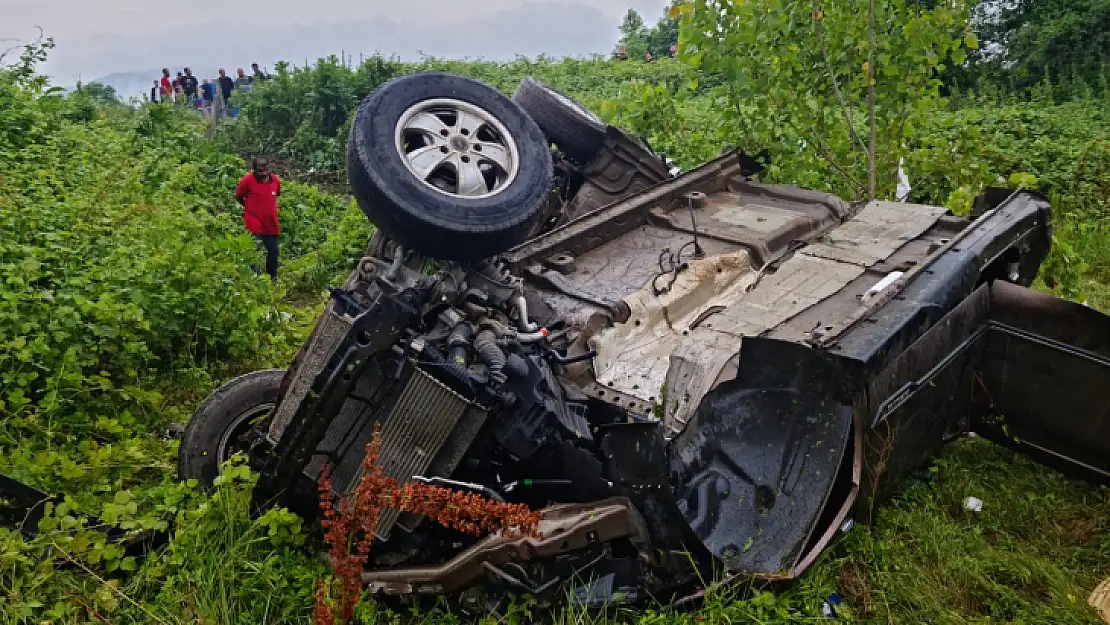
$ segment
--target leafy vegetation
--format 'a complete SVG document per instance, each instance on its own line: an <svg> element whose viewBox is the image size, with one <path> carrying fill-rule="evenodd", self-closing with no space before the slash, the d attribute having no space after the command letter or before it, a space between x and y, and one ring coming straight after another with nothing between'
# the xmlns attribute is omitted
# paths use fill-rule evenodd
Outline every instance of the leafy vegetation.
<svg viewBox="0 0 1110 625"><path fill-rule="evenodd" d="M522 58L508 63L481 61L468 62L431 58L414 64L377 56L370 57L354 68L348 68L335 56L320 60L311 67L296 67L283 63L276 66L274 78L256 88L237 123L223 127L218 138L226 150L244 153L276 156L300 175L339 187L345 179L346 142L353 113L360 101L383 82L403 74L425 71L442 71L465 75L488 84L510 95L523 77L530 75L574 93L587 106L597 109L607 100L619 97L622 83L634 79L676 85L685 80L687 69L677 61L665 60L649 65L639 62L616 64L602 58L554 60L545 58L531 59Z"/></svg>
<svg viewBox="0 0 1110 625"><path fill-rule="evenodd" d="M53 46L49 40L27 46L0 73L0 471L67 497L54 507L33 541L0 527L0 623L309 623L315 582L325 573L311 553L319 544L297 517L279 508L252 520L246 509L253 478L243 465L231 465L210 495L174 480L176 444L163 434L168 424L184 421L209 390L238 372L288 364L323 301L322 289L346 275L373 229L344 192L343 146L358 101L385 80L406 72L440 70L470 75L509 94L526 74L551 83L689 168L733 145L773 154L766 178L865 198L869 172L876 171L876 195L890 197L901 160L914 187L909 200L964 210L983 185L1028 186L1047 194L1055 208L1055 250L1042 271L1043 287L1108 310L1110 286L1110 113L1104 63L1073 74L1063 64L1045 79L1043 58L1014 45L1005 54L1024 54L1030 69L1018 88L942 89L943 76L982 70L984 49L1022 29L1045 41L1100 22L1095 0L1071 22L1058 17L1054 4L1017 3L1023 24L1058 24L1051 32L1025 25L992 34L965 29L969 6L874 0L878 28L869 29L866 6L750 0L744 3L697 3L668 14L653 30L641 24L623 33L630 48L673 26L681 30L681 58L655 61L520 59L504 64L427 59L414 65L376 56L351 69L332 57L309 67L279 66L274 79L256 90L238 121L222 125L212 142L194 116L169 107L124 108L90 85L64 96L34 70ZM1110 567L1110 491L1081 485L981 440L956 443L867 528L858 526L797 585L778 594L754 591L743 599L716 588L701 615L654 612L608 616L602 620L671 625L690 622L813 622L830 593L843 595L842 616L868 621L1096 623L1085 597ZM274 155L286 180L282 204L282 279L277 288L250 272L258 251L243 230L231 191L244 170L244 156ZM173 527L168 544L138 560L87 525L91 516L125 531ZM405 617L368 604L357 613L362 623L396 622ZM982 514L967 512L961 502L970 494L986 501ZM412 618L456 623L461 617L441 612ZM595 618L570 612L563 621L584 622ZM527 605L506 620L530 619Z"/></svg>
<svg viewBox="0 0 1110 625"><path fill-rule="evenodd" d="M3 472L52 492L68 493L43 524L44 535L30 543L9 529L0 529L0 584L5 598L0 609L5 622L78 622L122 611L137 622L164 622L168 613L203 614L217 622L263 622L300 607L305 599L294 592L276 594L269 614L249 595L226 596L254 586L255 597L296 584L298 567L312 578L318 573L300 551L287 548L301 535L297 521L277 512L252 522L246 515L244 490L230 484L210 499L173 480L175 445L163 435L169 422L186 420L189 409L219 379L238 368L287 361L303 333L298 316L284 322L277 293L248 269L257 252L242 230L226 189L241 172L240 160L207 144L195 120L167 107L149 107L137 112L91 104L80 92L64 98L31 70L49 47L47 42L28 46L20 60L0 74L0 356L0 454ZM125 531L164 529L176 519L174 538L166 549L141 564L92 528L81 528L90 514ZM313 206L314 191L290 185L306 206Z"/></svg>
<svg viewBox="0 0 1110 625"><path fill-rule="evenodd" d="M621 23L620 28L621 37L618 41L618 50L622 49L627 59L645 59L645 53L649 53L657 60L671 56L671 48L678 45L678 25L677 12L672 10L679 4L673 2L665 11L661 19L653 27L647 27L639 13L633 9L629 9Z"/></svg>
<svg viewBox="0 0 1110 625"><path fill-rule="evenodd" d="M727 80L711 92L722 101L721 113L737 142L753 153L763 146L773 146L772 177L780 171L811 172L811 180L801 180L802 186L826 186L832 181L819 173L822 166L834 168L844 179L833 187L844 197L892 196L897 180L897 167L905 139L911 137L928 111L935 108L940 84L937 71L949 58L961 63L967 48L977 47L974 34L960 32L968 13L967 2L941 3L930 9L902 2L841 3L828 5L761 0L736 4L700 0L677 8L684 15L682 55L695 69L723 74Z"/></svg>
<svg viewBox="0 0 1110 625"><path fill-rule="evenodd" d="M998 89L1028 97L1046 82L1058 86L1066 97L1084 97L1092 87L1105 89L1110 46L1110 2L1103 0L984 0L975 6L974 24L984 44L981 50L969 56L971 63L952 72L948 82L953 88Z"/></svg>
<svg viewBox="0 0 1110 625"><path fill-rule="evenodd" d="M103 104L113 104L120 103L121 99L115 89L111 86L96 82L89 82L91 83L77 85L77 91L82 93L92 99Z"/></svg>

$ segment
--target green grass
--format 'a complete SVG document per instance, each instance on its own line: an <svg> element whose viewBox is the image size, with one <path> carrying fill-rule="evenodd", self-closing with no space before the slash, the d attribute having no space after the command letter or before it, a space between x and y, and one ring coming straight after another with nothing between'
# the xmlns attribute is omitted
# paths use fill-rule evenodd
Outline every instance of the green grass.
<svg viewBox="0 0 1110 625"><path fill-rule="evenodd" d="M953 444L929 470L930 482L911 484L881 511L877 525L869 531L863 528L819 565L808 584L820 581L839 590L855 613L863 617L895 622L969 623L974 622L1081 623L1099 622L1085 601L1095 586L1110 573L1110 490L1074 482L1011 451L977 438ZM964 509L963 501L971 495L984 501L980 514Z"/></svg>

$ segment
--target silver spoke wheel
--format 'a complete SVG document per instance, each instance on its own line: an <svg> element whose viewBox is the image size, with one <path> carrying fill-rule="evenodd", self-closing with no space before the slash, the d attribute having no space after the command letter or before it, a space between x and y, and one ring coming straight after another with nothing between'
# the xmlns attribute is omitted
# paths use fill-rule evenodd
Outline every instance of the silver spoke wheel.
<svg viewBox="0 0 1110 625"><path fill-rule="evenodd" d="M404 111L396 125L396 147L407 169L426 185L448 195L470 198L480 198L496 194L512 183L519 171L520 157L517 144L503 124L485 109L456 99L443 98L423 101Z"/></svg>

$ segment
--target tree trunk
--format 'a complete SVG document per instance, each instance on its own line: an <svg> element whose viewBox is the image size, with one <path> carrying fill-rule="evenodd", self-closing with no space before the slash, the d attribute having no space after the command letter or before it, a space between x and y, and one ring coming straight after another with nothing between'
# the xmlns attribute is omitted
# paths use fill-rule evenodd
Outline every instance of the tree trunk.
<svg viewBox="0 0 1110 625"><path fill-rule="evenodd" d="M868 91L869 136L868 149L868 177L869 199L875 200L877 196L877 169L876 160L877 126L875 100L875 52L874 0L868 0L868 69L867 73Z"/></svg>

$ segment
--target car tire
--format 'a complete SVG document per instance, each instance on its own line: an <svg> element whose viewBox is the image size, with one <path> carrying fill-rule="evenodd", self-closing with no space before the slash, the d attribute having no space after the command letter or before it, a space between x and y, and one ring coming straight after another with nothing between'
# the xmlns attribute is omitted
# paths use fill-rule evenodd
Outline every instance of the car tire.
<svg viewBox="0 0 1110 625"><path fill-rule="evenodd" d="M482 260L499 254L522 242L541 215L551 187L553 168L548 145L540 128L524 111L497 90L467 78L438 71L402 76L385 83L363 101L353 122L348 142L348 175L355 197L370 220L384 235L406 248L432 258L464 262Z"/></svg>
<svg viewBox="0 0 1110 625"><path fill-rule="evenodd" d="M259 418L267 418L277 402L286 371L282 369L256 371L237 377L218 388L198 407L186 426L180 444L178 458L178 473L181 480L196 479L202 486L209 487L218 475L222 464L231 456L238 446L236 438L246 433Z"/></svg>
<svg viewBox="0 0 1110 625"><path fill-rule="evenodd" d="M550 142L558 146L565 154L581 164L589 164L603 147L606 135L607 125L594 113L570 97L531 77L526 77L519 84L512 99L535 120Z"/></svg>

